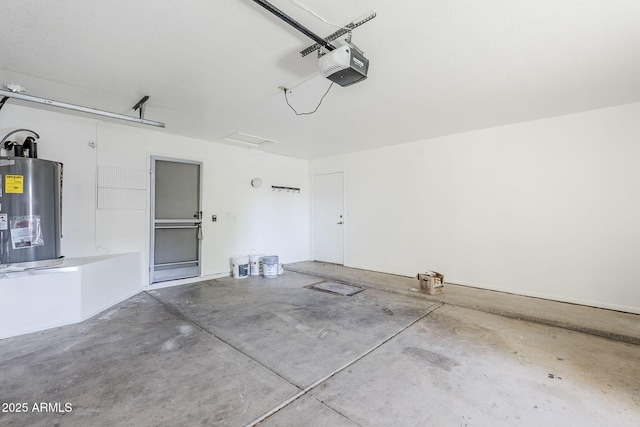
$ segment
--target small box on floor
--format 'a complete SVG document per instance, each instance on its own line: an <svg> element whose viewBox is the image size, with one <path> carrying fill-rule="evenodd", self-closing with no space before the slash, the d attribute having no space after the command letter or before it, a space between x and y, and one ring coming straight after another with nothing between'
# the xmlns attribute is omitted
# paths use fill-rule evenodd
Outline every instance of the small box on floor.
<svg viewBox="0 0 640 427"><path fill-rule="evenodd" d="M444 290L444 277L442 274L432 271L428 271L424 273L418 273L416 277L419 283L419 289L424 292L431 295L443 294Z"/></svg>

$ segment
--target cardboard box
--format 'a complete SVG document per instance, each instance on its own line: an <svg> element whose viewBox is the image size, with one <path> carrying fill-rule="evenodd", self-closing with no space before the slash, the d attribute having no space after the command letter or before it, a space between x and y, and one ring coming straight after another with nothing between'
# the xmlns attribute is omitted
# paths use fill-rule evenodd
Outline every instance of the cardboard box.
<svg viewBox="0 0 640 427"><path fill-rule="evenodd" d="M423 292L425 292L430 295L436 295L444 293L444 276L438 272L429 271L425 273L418 273L416 277L419 283L419 289Z"/></svg>

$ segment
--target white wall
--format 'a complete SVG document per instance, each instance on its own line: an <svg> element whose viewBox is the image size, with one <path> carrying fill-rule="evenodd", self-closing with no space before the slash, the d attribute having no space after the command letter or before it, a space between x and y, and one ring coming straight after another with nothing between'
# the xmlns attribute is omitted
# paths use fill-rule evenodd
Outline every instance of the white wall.
<svg viewBox="0 0 640 427"><path fill-rule="evenodd" d="M201 161L203 165L203 225L202 274L206 276L227 275L230 271L230 257L248 253L252 249L279 256L284 263L309 259L309 187L308 162L248 149L173 135L150 128L101 121L88 116L77 116L16 105L9 101L0 112L0 137L17 128L29 128L39 133L38 152L40 158L59 161L64 164L63 226L62 252L65 257L75 257L133 252L142 252L143 263L148 262L149 242L149 181L145 190L146 209L96 209L96 192L97 168L101 166L149 171L151 155ZM303 188L300 194L271 192L271 184ZM265 185L257 189L250 187L251 178L261 177ZM148 276L148 263L141 267L143 271L141 287L147 284ZM217 215L218 222L210 221L213 214ZM90 147L89 142L96 142L97 148Z"/></svg>
<svg viewBox="0 0 640 427"><path fill-rule="evenodd" d="M345 171L346 203L346 265L361 268L411 276L430 268L443 273L448 282L640 313L640 118L640 103L421 141L312 161L309 166L311 174L341 170Z"/></svg>

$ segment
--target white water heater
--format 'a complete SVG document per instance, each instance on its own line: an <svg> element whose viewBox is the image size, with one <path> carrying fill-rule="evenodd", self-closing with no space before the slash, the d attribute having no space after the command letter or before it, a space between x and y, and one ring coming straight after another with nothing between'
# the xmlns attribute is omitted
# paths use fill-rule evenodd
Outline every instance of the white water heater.
<svg viewBox="0 0 640 427"><path fill-rule="evenodd" d="M0 264L30 268L54 265L62 261L60 240L61 232L62 163L35 158L17 157L0 157Z"/></svg>

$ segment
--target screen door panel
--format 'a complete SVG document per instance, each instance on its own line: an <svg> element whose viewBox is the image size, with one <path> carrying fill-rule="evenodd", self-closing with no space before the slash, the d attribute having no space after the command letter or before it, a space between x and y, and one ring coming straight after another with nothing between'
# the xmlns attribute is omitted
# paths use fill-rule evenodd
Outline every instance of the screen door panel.
<svg viewBox="0 0 640 427"><path fill-rule="evenodd" d="M201 210L200 206L201 192L201 167L200 163L164 159L152 158L152 221L150 283L199 276L200 272Z"/></svg>
<svg viewBox="0 0 640 427"><path fill-rule="evenodd" d="M156 198L155 203L155 219L195 219L200 210L199 205L200 183L200 164L172 162L168 161L156 160L155 177L156 182L155 187Z"/></svg>
<svg viewBox="0 0 640 427"><path fill-rule="evenodd" d="M198 262L197 226L192 227L179 229L171 228L156 228L155 235L154 251L155 255L155 264L165 264L187 262Z"/></svg>

